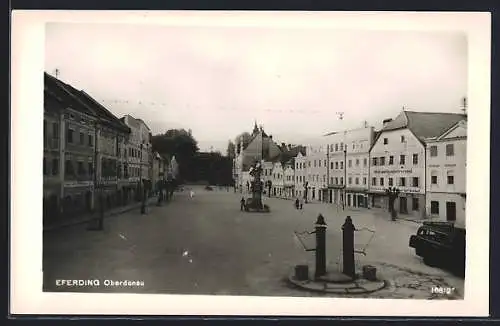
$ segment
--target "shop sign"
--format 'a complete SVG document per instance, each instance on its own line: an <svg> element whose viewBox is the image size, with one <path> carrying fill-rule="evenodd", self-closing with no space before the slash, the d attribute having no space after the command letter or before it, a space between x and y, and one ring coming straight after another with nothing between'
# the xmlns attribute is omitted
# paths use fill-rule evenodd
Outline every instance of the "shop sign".
<svg viewBox="0 0 500 326"><path fill-rule="evenodd" d="M64 187L70 188L75 187L85 187L92 186L92 181L69 181L71 182L66 182L64 183Z"/></svg>
<svg viewBox="0 0 500 326"><path fill-rule="evenodd" d="M384 174L401 173L405 173L410 174L412 173L412 169L408 169L400 170L395 169L391 170L375 170L374 173L377 174Z"/></svg>

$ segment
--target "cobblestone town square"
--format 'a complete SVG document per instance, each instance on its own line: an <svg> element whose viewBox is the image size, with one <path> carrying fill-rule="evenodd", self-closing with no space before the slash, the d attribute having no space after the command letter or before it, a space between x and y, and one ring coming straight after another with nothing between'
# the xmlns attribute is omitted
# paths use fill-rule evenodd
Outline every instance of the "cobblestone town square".
<svg viewBox="0 0 500 326"><path fill-rule="evenodd" d="M160 293L167 294L200 294L278 296L325 296L326 294L309 292L295 288L285 280L296 264L306 263L314 267L314 252L306 252L293 232L312 231L318 214L322 213L327 224L326 245L327 267L341 271L341 227L347 215L351 216L354 224L359 229L365 228L376 231L370 242L371 233L360 231L355 233L355 247L366 251L366 256L357 253L355 259L357 270L367 263L376 266L378 276L388 281L388 287L363 297L384 298L463 299L464 280L446 271L425 265L408 245L410 235L415 233L420 224L405 220L391 221L387 212L373 209L343 210L331 204L307 203L302 210L296 210L291 200L264 197L262 201L270 207L271 213L252 213L241 211L239 204L242 194L233 192L233 188L208 191L201 187L192 187L195 196L190 195L190 187L186 186L184 191L176 192L172 201L159 206L152 205L145 216L137 209L105 219L103 231L87 231L87 224L80 224L44 232L43 263L44 291ZM100 286L86 286L80 287L60 285L62 280L96 280L100 280ZM144 282L137 286L104 286L104 280ZM450 294L432 293L435 287L454 288ZM314 246L314 237L303 241L308 246Z"/></svg>

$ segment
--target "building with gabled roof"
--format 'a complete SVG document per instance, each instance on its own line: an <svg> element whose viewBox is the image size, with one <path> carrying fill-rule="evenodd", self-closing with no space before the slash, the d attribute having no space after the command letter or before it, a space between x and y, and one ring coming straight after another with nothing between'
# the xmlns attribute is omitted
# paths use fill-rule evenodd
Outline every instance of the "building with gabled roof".
<svg viewBox="0 0 500 326"><path fill-rule="evenodd" d="M101 205L109 208L123 203L123 199L120 182L123 178L122 165L124 158L122 149L130 131L123 123L108 110L83 90L78 90L66 83L45 72L44 77L44 145L44 162L46 169L51 175L44 179L44 189L52 189L47 200L44 192L44 201L52 212L46 215L51 216L73 216L96 209ZM96 188L102 196L102 201L95 201ZM58 179L57 191L51 188L52 181ZM57 150L59 155L54 155Z"/></svg>
<svg viewBox="0 0 500 326"><path fill-rule="evenodd" d="M456 123L451 127L437 137L431 137L426 139L426 207L427 215L431 218L455 223L457 226L465 227L466 223L466 188L467 146L467 120L464 118Z"/></svg>
<svg viewBox="0 0 500 326"><path fill-rule="evenodd" d="M262 126L258 127L256 121L251 136L251 137L246 146L242 146L242 140L237 140L235 157L233 166L234 168L233 177L237 186L241 188L247 183L242 181L243 172L247 172L255 162L270 161L276 159L281 153L281 149L274 141L271 134L270 136L264 131Z"/></svg>
<svg viewBox="0 0 500 326"><path fill-rule="evenodd" d="M370 150L370 169L369 206L374 207L388 208L388 199L385 192L388 187L395 187L401 191L395 203L395 209L400 214L417 218L425 218L426 212L426 139L439 136L465 117L463 114L448 113L418 112L403 109L394 120L390 119L384 120L384 124Z"/></svg>

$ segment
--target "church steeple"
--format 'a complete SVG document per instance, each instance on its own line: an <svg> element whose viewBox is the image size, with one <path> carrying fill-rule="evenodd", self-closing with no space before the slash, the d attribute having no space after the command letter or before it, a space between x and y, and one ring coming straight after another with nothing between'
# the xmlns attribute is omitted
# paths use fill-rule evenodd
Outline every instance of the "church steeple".
<svg viewBox="0 0 500 326"><path fill-rule="evenodd" d="M254 125L253 132L251 133L256 134L259 132L259 129L257 125L257 123L255 120Z"/></svg>

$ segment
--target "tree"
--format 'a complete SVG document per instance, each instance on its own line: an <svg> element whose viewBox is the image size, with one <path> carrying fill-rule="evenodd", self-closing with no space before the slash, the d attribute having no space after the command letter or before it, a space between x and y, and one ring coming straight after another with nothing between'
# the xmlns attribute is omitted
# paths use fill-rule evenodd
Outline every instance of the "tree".
<svg viewBox="0 0 500 326"><path fill-rule="evenodd" d="M388 195L389 203L389 212L390 210L392 220L396 220L397 214L394 208L394 205L395 201L398 197L400 192L398 188L394 187L390 187L385 190L387 197Z"/></svg>
<svg viewBox="0 0 500 326"><path fill-rule="evenodd" d="M236 145L230 140L229 141L227 147L226 153L229 158L233 159L235 156Z"/></svg>
<svg viewBox="0 0 500 326"><path fill-rule="evenodd" d="M235 141L236 145L240 145L239 149L242 150L249 144L252 138L252 136L247 132L243 132L236 137ZM237 152L238 154L240 153L238 152Z"/></svg>
<svg viewBox="0 0 500 326"><path fill-rule="evenodd" d="M161 154L175 155L177 161L179 165L179 172L181 179L192 179L192 170L193 158L198 151L199 150L197 142L189 131L182 129L170 129L163 134L152 136L152 149Z"/></svg>

